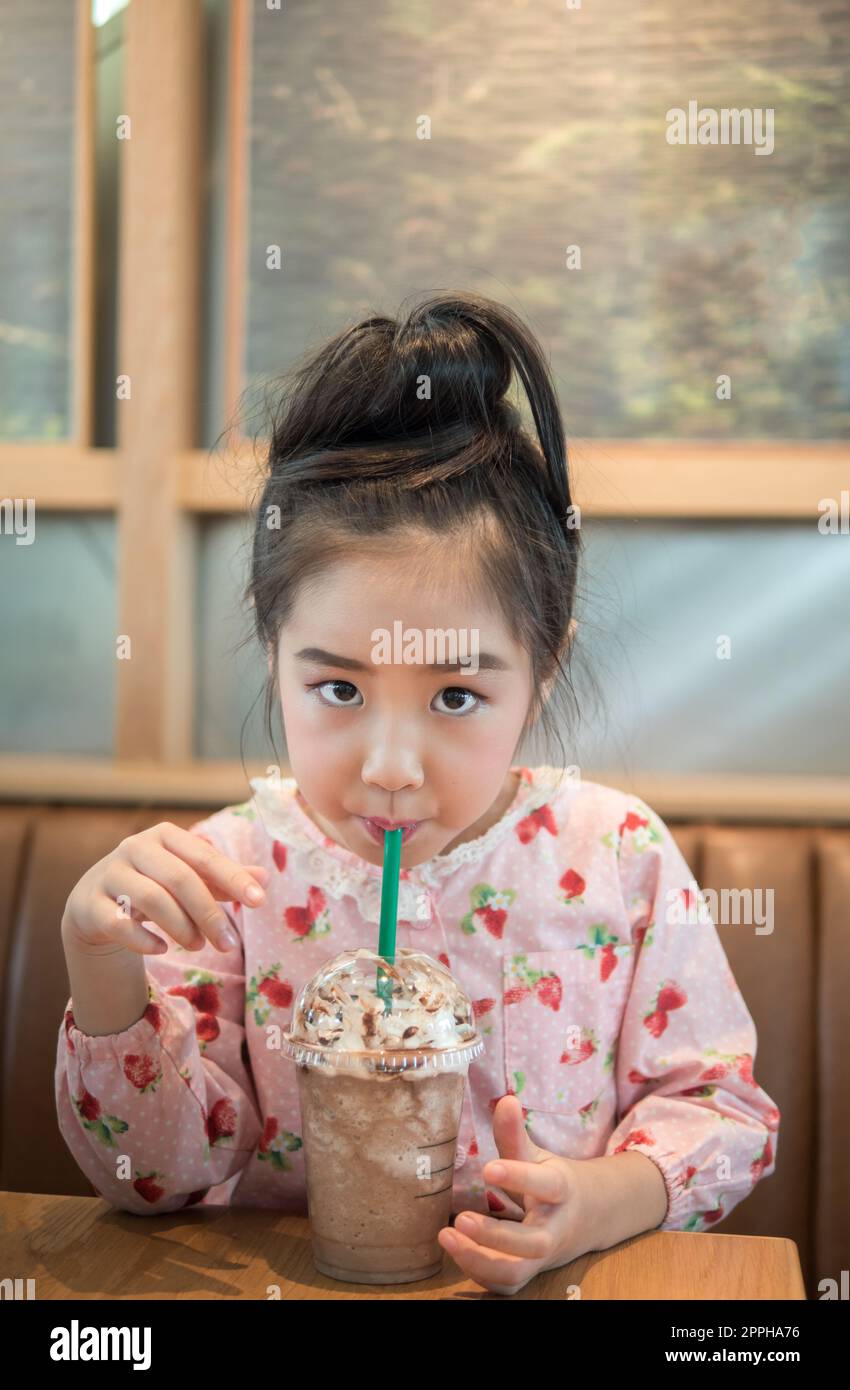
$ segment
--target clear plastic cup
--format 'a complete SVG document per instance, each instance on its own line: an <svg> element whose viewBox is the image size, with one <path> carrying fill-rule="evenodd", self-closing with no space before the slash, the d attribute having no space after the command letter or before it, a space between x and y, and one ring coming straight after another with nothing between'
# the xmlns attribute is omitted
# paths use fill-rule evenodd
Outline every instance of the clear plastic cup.
<svg viewBox="0 0 850 1390"><path fill-rule="evenodd" d="M342 952L326 964L299 992L282 1051L296 1062L314 1264L321 1273L349 1282L387 1284L426 1278L441 1270L443 1252L436 1234L449 1223L458 1128L469 1065L484 1049L469 998L441 963L419 951L399 947L392 965L368 947Z"/></svg>

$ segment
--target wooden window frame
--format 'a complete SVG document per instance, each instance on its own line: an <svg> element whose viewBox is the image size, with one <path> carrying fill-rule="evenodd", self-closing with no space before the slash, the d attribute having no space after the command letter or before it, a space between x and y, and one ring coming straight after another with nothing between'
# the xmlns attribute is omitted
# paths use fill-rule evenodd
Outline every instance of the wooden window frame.
<svg viewBox="0 0 850 1390"><path fill-rule="evenodd" d="M144 0L125 9L125 109L133 121L131 139L122 144L118 369L130 376L132 399L119 403L117 448L93 447L93 338L96 252L93 76L94 44L89 0L77 0L71 438L65 442L0 442L0 492L7 497L32 497L43 512L109 512L118 520L119 632L133 639L133 660L117 662L116 756L108 759L22 754L0 756L0 791L6 799L205 805L243 800L248 791L240 762L193 758L194 617L194 532L200 518L244 512L247 502L238 480L256 466L251 444L236 438L227 471L195 443L202 255L201 168L202 0ZM574 495L587 518L819 521L823 498L838 498L850 477L850 445L844 441L591 440L570 446ZM632 789L667 817L850 824L850 777L658 775L637 773ZM246 280L249 199L250 7L248 0L231 0L229 15L227 245L226 249L224 403L231 419L243 385L247 309ZM249 773L265 770L255 759ZM587 768L584 776L606 780Z"/></svg>

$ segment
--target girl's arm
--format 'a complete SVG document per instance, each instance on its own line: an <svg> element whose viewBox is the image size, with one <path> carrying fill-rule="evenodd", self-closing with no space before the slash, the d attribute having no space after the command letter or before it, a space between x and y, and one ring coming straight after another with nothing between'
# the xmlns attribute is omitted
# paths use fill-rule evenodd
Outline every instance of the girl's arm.
<svg viewBox="0 0 850 1390"><path fill-rule="evenodd" d="M660 1229L710 1230L775 1169L779 1110L752 1075L757 1043L755 1025L732 973L718 933L691 872L665 823L641 800L630 797L620 841L620 879L636 957L633 978L622 1021L616 1061L619 1122L606 1145L606 1159L616 1159L626 1151L642 1154L656 1165L665 1184L668 1204Z"/></svg>
<svg viewBox="0 0 850 1390"><path fill-rule="evenodd" d="M585 1250L604 1250L642 1233L659 1228L664 1221L668 1206L667 1186L659 1168L640 1151L625 1150L617 1154L575 1161L581 1190L577 1207L581 1214Z"/></svg>
<svg viewBox="0 0 850 1390"><path fill-rule="evenodd" d="M145 955L118 946L101 955L81 954L66 934L63 920L62 937L76 1026L84 1033L95 1036L122 1032L141 1018L149 1002Z"/></svg>
<svg viewBox="0 0 850 1390"><path fill-rule="evenodd" d="M202 949L190 952L163 935L170 949L160 955L114 954L94 961L67 954L71 993L59 1031L54 1092L60 1129L78 1165L101 1194L116 1207L142 1214L158 1214L178 1209L239 1172L250 1159L261 1133L259 1107L250 1073L243 1058L245 986L242 942L226 953L206 942Z"/></svg>

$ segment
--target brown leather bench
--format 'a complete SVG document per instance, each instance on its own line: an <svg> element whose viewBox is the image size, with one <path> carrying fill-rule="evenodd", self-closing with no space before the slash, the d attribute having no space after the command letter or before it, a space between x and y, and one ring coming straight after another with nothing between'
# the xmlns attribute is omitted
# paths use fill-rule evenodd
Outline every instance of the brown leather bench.
<svg viewBox="0 0 850 1390"><path fill-rule="evenodd" d="M809 1297L819 1297L818 1282L850 1268L850 1052L843 1020L850 1005L850 828L667 822L702 889L773 889L774 932L758 936L753 925L719 926L720 937L758 1031L755 1077L781 1109L776 1171L716 1229L725 1232L791 1237L798 1246ZM53 1085L57 1032L69 991L60 937L61 916L69 891L83 872L127 835L164 819L188 827L215 808L136 808L8 803L0 807L0 1057L0 1186L3 1190L91 1195L92 1189L72 1159L56 1124Z"/></svg>

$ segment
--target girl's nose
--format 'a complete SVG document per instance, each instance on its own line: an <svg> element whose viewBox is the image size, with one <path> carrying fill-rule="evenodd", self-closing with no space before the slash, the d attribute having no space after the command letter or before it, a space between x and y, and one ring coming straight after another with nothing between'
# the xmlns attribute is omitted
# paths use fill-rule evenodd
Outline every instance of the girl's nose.
<svg viewBox="0 0 850 1390"><path fill-rule="evenodd" d="M389 750L383 750L379 753L374 753L364 760L361 777L365 785L389 794L419 789L424 781L424 775L419 761L411 756Z"/></svg>

